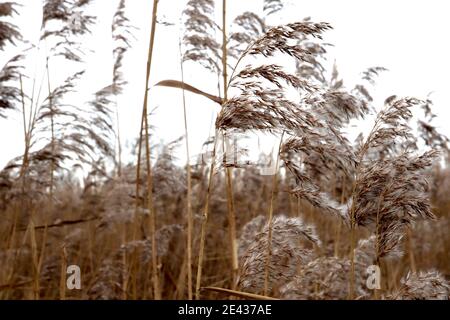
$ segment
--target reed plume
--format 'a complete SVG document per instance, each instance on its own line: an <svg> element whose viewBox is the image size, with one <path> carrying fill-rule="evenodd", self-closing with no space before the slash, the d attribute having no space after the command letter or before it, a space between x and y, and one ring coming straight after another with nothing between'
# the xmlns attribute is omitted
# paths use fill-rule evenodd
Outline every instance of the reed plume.
<svg viewBox="0 0 450 320"><path fill-rule="evenodd" d="M5 64L0 71L0 118L5 118L6 116L4 112L15 109L17 105L21 103L25 97L23 97L23 92L18 85L20 81L21 77L21 66L19 63L23 56L21 55L16 55L7 62ZM13 84L17 84L14 86Z"/></svg>
<svg viewBox="0 0 450 320"><path fill-rule="evenodd" d="M450 300L450 287L448 282L441 273L431 269L430 271L414 273L408 273L406 277L402 278L400 287L391 297L392 299L399 300Z"/></svg>
<svg viewBox="0 0 450 320"><path fill-rule="evenodd" d="M21 41L22 37L21 34L17 26L3 19L13 16L19 12L15 8L20 5L14 2L4 2L0 4L0 50L3 51L5 46L9 43L14 45L17 40Z"/></svg>
<svg viewBox="0 0 450 320"><path fill-rule="evenodd" d="M314 246L320 245L320 241L316 235L314 227L307 225L299 218L287 218L284 216L274 216L271 226L273 231L272 244L272 253L269 264L269 292L285 283L296 274L297 270L310 261L314 256ZM264 272L266 263L266 251L260 249L268 247L268 241L269 223L266 219L266 223L262 230L254 235L254 237L243 254L239 274L238 287L244 291L256 293L260 293L264 290L265 282ZM261 220L256 218L255 223ZM246 238L245 242L250 242ZM249 236L246 232L245 236Z"/></svg>
<svg viewBox="0 0 450 320"><path fill-rule="evenodd" d="M122 146L119 117L119 106L116 98L121 94L127 82L124 77L123 72L123 60L127 52L131 47L131 39L133 36L132 30L133 28L129 20L126 15L126 4L125 0L120 0L117 8L114 14L111 29L114 44L113 53L114 62L113 69L113 79L112 83L115 100L114 105L115 103L116 141L116 149L117 173L120 178L122 171Z"/></svg>
<svg viewBox="0 0 450 320"><path fill-rule="evenodd" d="M183 62L188 61L196 62L214 73L218 73L221 69L221 65L217 62L221 60L220 45L215 38L215 33L218 29L218 25L214 21L214 15L215 5L213 0L189 0L186 9L183 11L185 30L182 43L184 44Z"/></svg>
<svg viewBox="0 0 450 320"><path fill-rule="evenodd" d="M283 5L281 0L264 0L264 4L263 8L265 15L269 16L279 11L283 8Z"/></svg>
<svg viewBox="0 0 450 320"><path fill-rule="evenodd" d="M0 118L5 118L4 112L8 110L14 109L17 104L21 102L22 93L18 84L21 76L20 70L21 66L17 63L24 57L19 54L8 60L0 70ZM14 2L4 2L0 4L0 51L4 51L4 50L8 43L14 45L17 40L22 40L21 34L17 26L9 22L4 20L5 18L11 17L19 12L15 8L19 5ZM16 83L15 87L12 83Z"/></svg>

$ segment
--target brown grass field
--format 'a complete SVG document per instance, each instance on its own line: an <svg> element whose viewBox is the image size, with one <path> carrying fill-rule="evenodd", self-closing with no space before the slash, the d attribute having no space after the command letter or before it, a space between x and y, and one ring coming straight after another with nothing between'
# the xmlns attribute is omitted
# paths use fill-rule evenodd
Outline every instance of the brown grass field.
<svg viewBox="0 0 450 320"><path fill-rule="evenodd" d="M387 97L383 106L374 105L370 86L385 69L378 66L364 70L360 85L347 89L336 68L327 71L322 62L328 54L322 36L333 27L328 23L305 20L278 26L267 25L267 16L283 14L283 1L263 0L264 17L248 11L234 18L231 26L226 25L227 1L189 0L181 18L184 37L180 40L181 78L160 81L157 86L183 92L184 136L162 146L157 156L151 109L152 91L143 92L141 128L137 130L132 154L125 154L119 124L117 97L122 94L130 75L123 71L122 61L130 48L133 26L127 15L127 1L120 0L112 20L113 58L113 83L96 93L92 101L82 106L70 98L84 72L78 71L59 84L51 78L53 62L75 63L84 59L79 49L96 19L84 12L93 0L44 0L40 41L51 47L44 60L45 78L36 78L25 62L30 51L17 49L0 71L0 124L9 121L13 112L23 120L23 137L13 137L23 144L23 153L0 170L0 299L360 299L449 299L450 161L449 140L434 127L432 101L425 97ZM188 105L184 96L200 95L221 107L215 122L215 132L195 162L189 143ZM263 132L277 137L271 174L261 174L268 156L263 154L254 164L239 163L246 151L227 148L233 139ZM23 6L2 1L0 5L0 48L2 58L21 45L21 31L13 22ZM184 82L183 67L187 63L197 64L218 78L218 94ZM158 7L165 5L165 0L154 1L149 23L151 27L145 81L148 89L156 34L163 28L158 19ZM346 134L351 122L358 120L371 130L352 141ZM71 264L80 267L81 288L69 289ZM178 155L191 160L180 166ZM378 284L370 270L379 270ZM84 169L82 177L71 168ZM293 71L285 66L286 62L296 66Z"/></svg>

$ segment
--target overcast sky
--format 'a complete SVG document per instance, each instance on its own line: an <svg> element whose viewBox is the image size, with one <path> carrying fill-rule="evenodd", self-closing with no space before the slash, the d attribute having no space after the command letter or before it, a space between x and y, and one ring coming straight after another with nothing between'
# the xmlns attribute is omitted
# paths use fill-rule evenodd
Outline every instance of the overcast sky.
<svg viewBox="0 0 450 320"><path fill-rule="evenodd" d="M316 22L323 21L331 23L335 29L326 33L325 41L334 45L328 52L329 65L336 61L341 76L350 89L359 79L362 71L372 66L382 66L390 70L381 75L373 92L379 104L387 97L393 94L425 98L431 91L435 106L435 111L438 115L435 124L450 137L450 113L449 109L450 93L450 46L448 33L450 29L448 15L450 9L449 0L379 0L375 1L341 0L316 0L312 1L286 1L285 9L269 20L273 24L297 21L309 16ZM124 94L119 100L122 133L125 140L130 141L137 135L144 89L145 69L152 6L153 0L129 0L127 12L132 24L136 27L134 43L125 60L124 74L129 83ZM85 45L90 47L85 64L70 66L66 64L53 65L51 72L52 80L56 83L66 77L71 70L86 69L87 73L81 83L80 100L89 100L89 95L111 83L112 67L111 19L118 2L111 0L95 0L89 12L98 16L97 24L85 41ZM157 107L150 121L156 128L154 142L173 140L184 133L181 91L174 89L156 87L150 90L150 109ZM150 86L163 79L181 79L178 43L180 35L180 26L165 27L158 24L157 30ZM191 151L193 155L199 152L202 144L209 136L218 107L204 98L187 94L188 117ZM20 113L9 113L8 120L0 119L1 150L0 155L0 169L12 158L23 153L23 136ZM14 19L21 28L25 38L33 43L37 43L41 18L41 0L19 0L23 7L19 8L20 15ZM206 71L191 64L185 64L185 80L205 91L217 94L217 78ZM177 22L187 1L183 0L160 0L159 10L162 21ZM262 12L262 0L228 0L228 19L230 23L235 16L244 11ZM2 65L16 50L11 47L0 59ZM222 1L216 1L220 7Z"/></svg>

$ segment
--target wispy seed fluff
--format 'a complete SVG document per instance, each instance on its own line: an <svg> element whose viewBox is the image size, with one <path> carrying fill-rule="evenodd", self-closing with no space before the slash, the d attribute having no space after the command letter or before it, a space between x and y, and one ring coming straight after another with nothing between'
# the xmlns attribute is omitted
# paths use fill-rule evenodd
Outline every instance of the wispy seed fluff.
<svg viewBox="0 0 450 320"><path fill-rule="evenodd" d="M284 216L277 216L273 218L272 233L272 241L271 245L272 251L269 267L269 290L277 288L289 281L297 272L300 267L310 261L314 258L314 245L320 245L320 241L317 236L314 228L304 224L300 218L288 218ZM241 290L248 292L261 293L264 288L264 280L267 254L262 248L267 248L268 244L268 239L269 225L266 223L263 229L255 235L242 257L239 273L238 286ZM248 238L240 243L250 242ZM257 221L260 222L261 218L257 216Z"/></svg>
<svg viewBox="0 0 450 320"><path fill-rule="evenodd" d="M401 280L402 285L398 291L393 294L391 298L399 300L449 300L450 292L450 286L448 282L440 272L433 270L428 271L421 271L417 273L408 273L408 275Z"/></svg>

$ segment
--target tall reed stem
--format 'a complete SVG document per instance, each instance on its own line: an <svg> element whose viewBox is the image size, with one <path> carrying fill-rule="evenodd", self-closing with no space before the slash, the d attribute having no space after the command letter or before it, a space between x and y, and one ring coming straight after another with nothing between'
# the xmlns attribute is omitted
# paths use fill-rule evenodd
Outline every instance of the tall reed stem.
<svg viewBox="0 0 450 320"><path fill-rule="evenodd" d="M236 284L236 278L238 270L238 264L236 238L236 232L234 206L232 187L232 177L231 168L227 167L226 170L226 184L227 196L228 214L229 226L230 244L232 268L232 287L234 288ZM202 223L198 265L197 271L196 288L196 299L198 300L200 296L200 291L202 270L202 266L204 255L204 251L206 232L207 221L208 217L210 194L212 186L212 180L214 172L214 167L216 159L216 146L219 132L216 130L214 138L214 144L210 170L209 178ZM222 13L222 68L224 97L222 105L226 103L227 99L228 78L227 69L227 49L226 26L226 0L223 0Z"/></svg>
<svg viewBox="0 0 450 320"><path fill-rule="evenodd" d="M60 256L61 258L60 281L59 290L59 299L61 300L65 300L66 298L66 280L67 260L67 254L65 246L65 244L63 244L61 248Z"/></svg>
<svg viewBox="0 0 450 320"><path fill-rule="evenodd" d="M214 143L211 160L211 166L210 164L208 183L206 195L205 204L203 212L201 230L200 239L200 243L198 261L197 269L196 284L195 296L196 300L200 300L200 293L202 272L202 268L204 256L204 252L206 233L206 228L208 220L210 198L212 186L212 182L214 175L216 156L216 152L217 138L218 132L216 129L214 139Z"/></svg>
<svg viewBox="0 0 450 320"><path fill-rule="evenodd" d="M147 174L147 206L150 213L150 232L152 252L152 278L154 293L154 299L158 300L161 299L161 294L159 288L159 281L157 263L157 256L156 239L155 235L156 231L156 218L153 204L152 179L152 175L150 153L148 111L147 105L148 103L148 85L150 77L152 59L154 44L156 25L158 0L153 0L153 8L151 25L150 38L148 53L146 72L145 89L144 96L143 109L141 123L145 131L146 160ZM143 137L142 129L139 135L139 148L141 148ZM139 171L137 171L137 183L139 183ZM136 197L136 201L139 201L139 196L137 193ZM139 158L137 162L141 162Z"/></svg>
<svg viewBox="0 0 450 320"><path fill-rule="evenodd" d="M232 175L232 168L226 166L226 180L227 200L228 214L229 230L230 252L231 250L232 283L231 288L235 289L237 284L238 264L238 260L236 238L235 207L234 203ZM228 96L227 92L228 86L227 59L227 45L226 22L226 0L223 0L222 21L222 58L223 80L223 88L224 96L223 103L226 103ZM226 138L224 134L224 143ZM224 150L226 157L226 150ZM233 154L233 160L235 158Z"/></svg>
<svg viewBox="0 0 450 320"><path fill-rule="evenodd" d="M121 135L120 131L119 112L118 107L117 96L116 92L114 93L115 97L115 106L117 133L117 142L116 140L117 146L117 174L119 178L121 177L122 173L122 154Z"/></svg>
<svg viewBox="0 0 450 320"><path fill-rule="evenodd" d="M142 145L142 135L144 123L144 110L143 110L141 118L140 130L139 132L138 149L137 158L136 173L135 194L136 194L135 209L134 221L133 232L133 240L137 240L137 235L139 223L139 219L140 191L140 179L141 167ZM145 235L144 231L143 233L143 237Z"/></svg>
<svg viewBox="0 0 450 320"><path fill-rule="evenodd" d="M193 222L191 194L192 194L191 187L191 173L190 160L189 143L188 132L187 115L185 93L184 86L182 90L183 112L184 120L185 137L186 155L187 158L186 163L187 185L187 195L186 193L187 201L187 260L186 264L188 283L187 282L188 290L188 299L192 300L193 296L192 287L192 238ZM184 73L183 62L181 54L181 40L179 43L180 54L180 58L181 78L184 84Z"/></svg>
<svg viewBox="0 0 450 320"><path fill-rule="evenodd" d="M266 251L265 271L264 280L264 295L268 295L269 283L269 269L272 251L271 245L272 241L273 214L274 200L275 194L275 190L277 186L278 178L278 169L280 156L280 152L283 139L284 135L284 130L280 139L275 166L275 170L274 174L272 178L272 185L271 196L268 215L268 241Z"/></svg>
<svg viewBox="0 0 450 320"><path fill-rule="evenodd" d="M23 123L24 137L24 141L25 147L22 164L20 172L20 176L22 179L22 192L24 192L25 184L25 176L26 170L28 166L29 144L28 132L27 128L26 115L25 96L23 88L23 84L22 75L20 75L20 90L21 94L22 112Z"/></svg>
<svg viewBox="0 0 450 320"><path fill-rule="evenodd" d="M49 58L47 57L46 63L47 79L48 89L49 99L51 126L51 152L52 156L51 160L50 177L50 202L52 205L53 201L54 178L55 163L54 163L55 141L54 119L53 108L51 92L50 73L49 68Z"/></svg>
<svg viewBox="0 0 450 320"><path fill-rule="evenodd" d="M411 228L410 226L407 226L407 247L410 266L412 272L416 272L416 265L414 253L413 249L414 247L412 235Z"/></svg>

